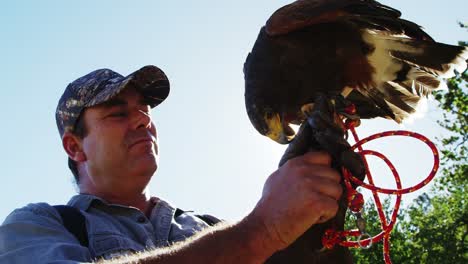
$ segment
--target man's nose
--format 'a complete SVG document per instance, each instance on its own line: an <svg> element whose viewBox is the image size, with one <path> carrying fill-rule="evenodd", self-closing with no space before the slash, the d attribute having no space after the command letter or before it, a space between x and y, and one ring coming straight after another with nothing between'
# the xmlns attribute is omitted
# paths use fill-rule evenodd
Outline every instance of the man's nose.
<svg viewBox="0 0 468 264"><path fill-rule="evenodd" d="M136 115L134 123L134 129L137 129L142 127L147 128L151 127L152 121L151 115L150 114L146 112L141 110L136 110L138 111L134 114Z"/></svg>

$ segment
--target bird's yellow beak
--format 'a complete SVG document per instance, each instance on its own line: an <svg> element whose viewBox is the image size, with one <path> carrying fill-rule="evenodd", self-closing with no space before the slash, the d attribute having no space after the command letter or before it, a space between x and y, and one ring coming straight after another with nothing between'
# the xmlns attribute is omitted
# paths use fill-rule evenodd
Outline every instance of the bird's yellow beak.
<svg viewBox="0 0 468 264"><path fill-rule="evenodd" d="M289 133L285 133L285 128L281 120L281 118L279 114L274 114L272 115L266 115L264 118L268 128L268 132L266 136L275 141L281 144L287 144L293 139L295 135L294 130L292 135L289 130L288 128Z"/></svg>

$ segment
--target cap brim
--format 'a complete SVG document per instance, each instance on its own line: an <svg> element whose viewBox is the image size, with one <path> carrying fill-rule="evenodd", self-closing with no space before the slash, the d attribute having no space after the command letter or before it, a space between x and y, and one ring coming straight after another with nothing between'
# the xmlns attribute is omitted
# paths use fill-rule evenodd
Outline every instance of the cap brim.
<svg viewBox="0 0 468 264"><path fill-rule="evenodd" d="M157 67L152 65L148 65L123 78L117 78L109 81L109 82L102 91L95 96L91 101L87 102L85 106L89 107L100 104L109 100L114 97L127 87L132 87L140 91L152 108L153 108L161 103L168 97L170 90L169 80L163 71Z"/></svg>

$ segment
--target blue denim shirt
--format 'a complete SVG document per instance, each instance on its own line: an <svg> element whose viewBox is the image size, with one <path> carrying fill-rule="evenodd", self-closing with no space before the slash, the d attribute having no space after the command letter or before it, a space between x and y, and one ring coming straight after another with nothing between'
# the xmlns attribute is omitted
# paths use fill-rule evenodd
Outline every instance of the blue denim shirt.
<svg viewBox="0 0 468 264"><path fill-rule="evenodd" d="M69 201L68 205L80 209L86 220L89 244L88 248L81 246L77 239L64 227L60 216L53 206L45 203L30 204L22 208L14 210L5 220L0 229L0 263L86 263L102 257L107 259L118 255L167 246L175 242L182 240L209 226L203 220L188 212L175 216L176 209L163 200L155 198L151 200L155 205L149 219L137 208L108 203L100 198L90 195L76 195Z"/></svg>

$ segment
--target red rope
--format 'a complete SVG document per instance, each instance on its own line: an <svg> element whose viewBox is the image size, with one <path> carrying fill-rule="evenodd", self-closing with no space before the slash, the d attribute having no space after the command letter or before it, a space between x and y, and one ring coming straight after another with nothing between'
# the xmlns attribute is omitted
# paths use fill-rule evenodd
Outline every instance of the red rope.
<svg viewBox="0 0 468 264"><path fill-rule="evenodd" d="M367 247L383 239L383 252L385 263L391 263L390 254L390 234L395 224L399 208L400 208L402 195L418 190L429 183L434 177L439 167L439 156L438 151L434 143L422 135L414 132L406 131L390 131L376 134L360 140L354 128L355 124L350 122L345 125L351 131L356 143L352 147L353 150L357 150L362 156L366 169L367 178L369 183L365 183L353 176L350 172L343 168L343 174L348 196L348 206L351 211L358 214L362 209L364 202L362 195L355 190L351 184L352 182L372 192L375 203L380 220L382 232L372 237L358 230L349 230L339 231L331 229L326 231L322 240L323 245L328 248L332 248L337 244L347 247ZM363 150L362 145L376 139L391 136L406 136L415 138L425 143L432 151L434 158L434 165L429 175L421 182L413 186L406 188L402 188L401 180L399 175L392 163L382 154L378 152L370 150ZM374 185L374 181L369 169L368 163L366 159L366 155L376 156L385 162L389 167L394 177L396 184L396 189L391 189L381 188ZM396 195L396 201L389 221L387 221L378 193ZM345 239L348 237L356 237L359 239L353 241Z"/></svg>

